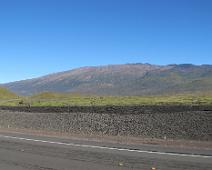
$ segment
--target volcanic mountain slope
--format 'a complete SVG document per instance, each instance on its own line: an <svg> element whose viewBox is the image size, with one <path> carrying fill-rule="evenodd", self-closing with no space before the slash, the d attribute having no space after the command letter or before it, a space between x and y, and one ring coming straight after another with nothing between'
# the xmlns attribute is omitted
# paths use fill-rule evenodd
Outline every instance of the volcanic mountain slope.
<svg viewBox="0 0 212 170"><path fill-rule="evenodd" d="M40 92L46 91L69 92L74 92L90 94L105 95L151 95L175 93L194 92L212 91L212 65L200 65L200 66L188 64L159 66L160 65L141 64L136 64L112 65L93 67L84 67L63 72L52 74L38 78L20 81L4 84L4 86L18 94L25 95L29 95Z"/></svg>

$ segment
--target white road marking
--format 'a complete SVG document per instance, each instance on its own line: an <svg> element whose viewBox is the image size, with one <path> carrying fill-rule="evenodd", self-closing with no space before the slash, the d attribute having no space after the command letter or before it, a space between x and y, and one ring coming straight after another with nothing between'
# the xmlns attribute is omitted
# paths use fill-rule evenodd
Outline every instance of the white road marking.
<svg viewBox="0 0 212 170"><path fill-rule="evenodd" d="M205 158L212 158L212 156L208 155L189 154L177 153L162 152L156 151L150 151L140 150L132 149L122 148L108 147L104 146L90 145L80 144L72 143L68 143L60 142L50 141L35 139L19 137L11 136L0 135L1 138L4 138L15 139L29 141L45 143L52 144L63 145L67 146L80 147L88 148L103 149L108 150L125 151L130 152L145 153L149 154L166 155L173 156L188 157Z"/></svg>

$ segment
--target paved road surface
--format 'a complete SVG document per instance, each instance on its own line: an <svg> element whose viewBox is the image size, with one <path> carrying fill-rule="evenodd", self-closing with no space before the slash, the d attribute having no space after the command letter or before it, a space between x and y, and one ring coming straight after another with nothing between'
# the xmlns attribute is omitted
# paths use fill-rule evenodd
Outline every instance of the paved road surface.
<svg viewBox="0 0 212 170"><path fill-rule="evenodd" d="M150 170L153 166L160 170L212 170L212 150L194 150L162 147L153 145L123 145L82 141L70 139L64 139L53 137L42 137L17 133L4 133L0 132L0 170L129 170Z"/></svg>

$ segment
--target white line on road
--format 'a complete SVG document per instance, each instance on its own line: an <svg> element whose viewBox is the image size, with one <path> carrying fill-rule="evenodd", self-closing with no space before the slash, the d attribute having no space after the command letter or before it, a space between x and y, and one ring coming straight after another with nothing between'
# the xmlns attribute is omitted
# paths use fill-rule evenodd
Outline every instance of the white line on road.
<svg viewBox="0 0 212 170"><path fill-rule="evenodd" d="M208 155L189 154L179 153L171 153L167 152L151 151L140 150L132 149L122 148L108 147L104 146L88 145L83 144L69 143L60 142L50 141L41 140L28 138L19 137L11 136L0 135L1 138L4 138L15 139L29 141L45 143L52 144L63 145L67 146L82 147L86 148L103 149L108 150L125 151L129 152L144 153L150 154L165 155L173 156L188 157L205 158L212 158L212 156Z"/></svg>

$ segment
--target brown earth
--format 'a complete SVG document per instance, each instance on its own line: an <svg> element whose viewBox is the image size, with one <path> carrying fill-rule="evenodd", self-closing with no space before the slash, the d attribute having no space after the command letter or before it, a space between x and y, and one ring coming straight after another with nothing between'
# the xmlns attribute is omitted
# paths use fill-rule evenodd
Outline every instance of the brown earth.
<svg viewBox="0 0 212 170"><path fill-rule="evenodd" d="M97 135L92 135L74 134L57 132L53 131L41 130L23 129L13 128L0 128L0 132L7 133L15 133L19 134L20 133L39 136L53 137L78 140L101 142L132 145L140 145L147 144L163 146L164 147L175 148L198 149L203 149L205 150L212 149L212 143L211 141L207 141L187 140L180 140L164 139L148 138L144 138L128 136L117 136Z"/></svg>

